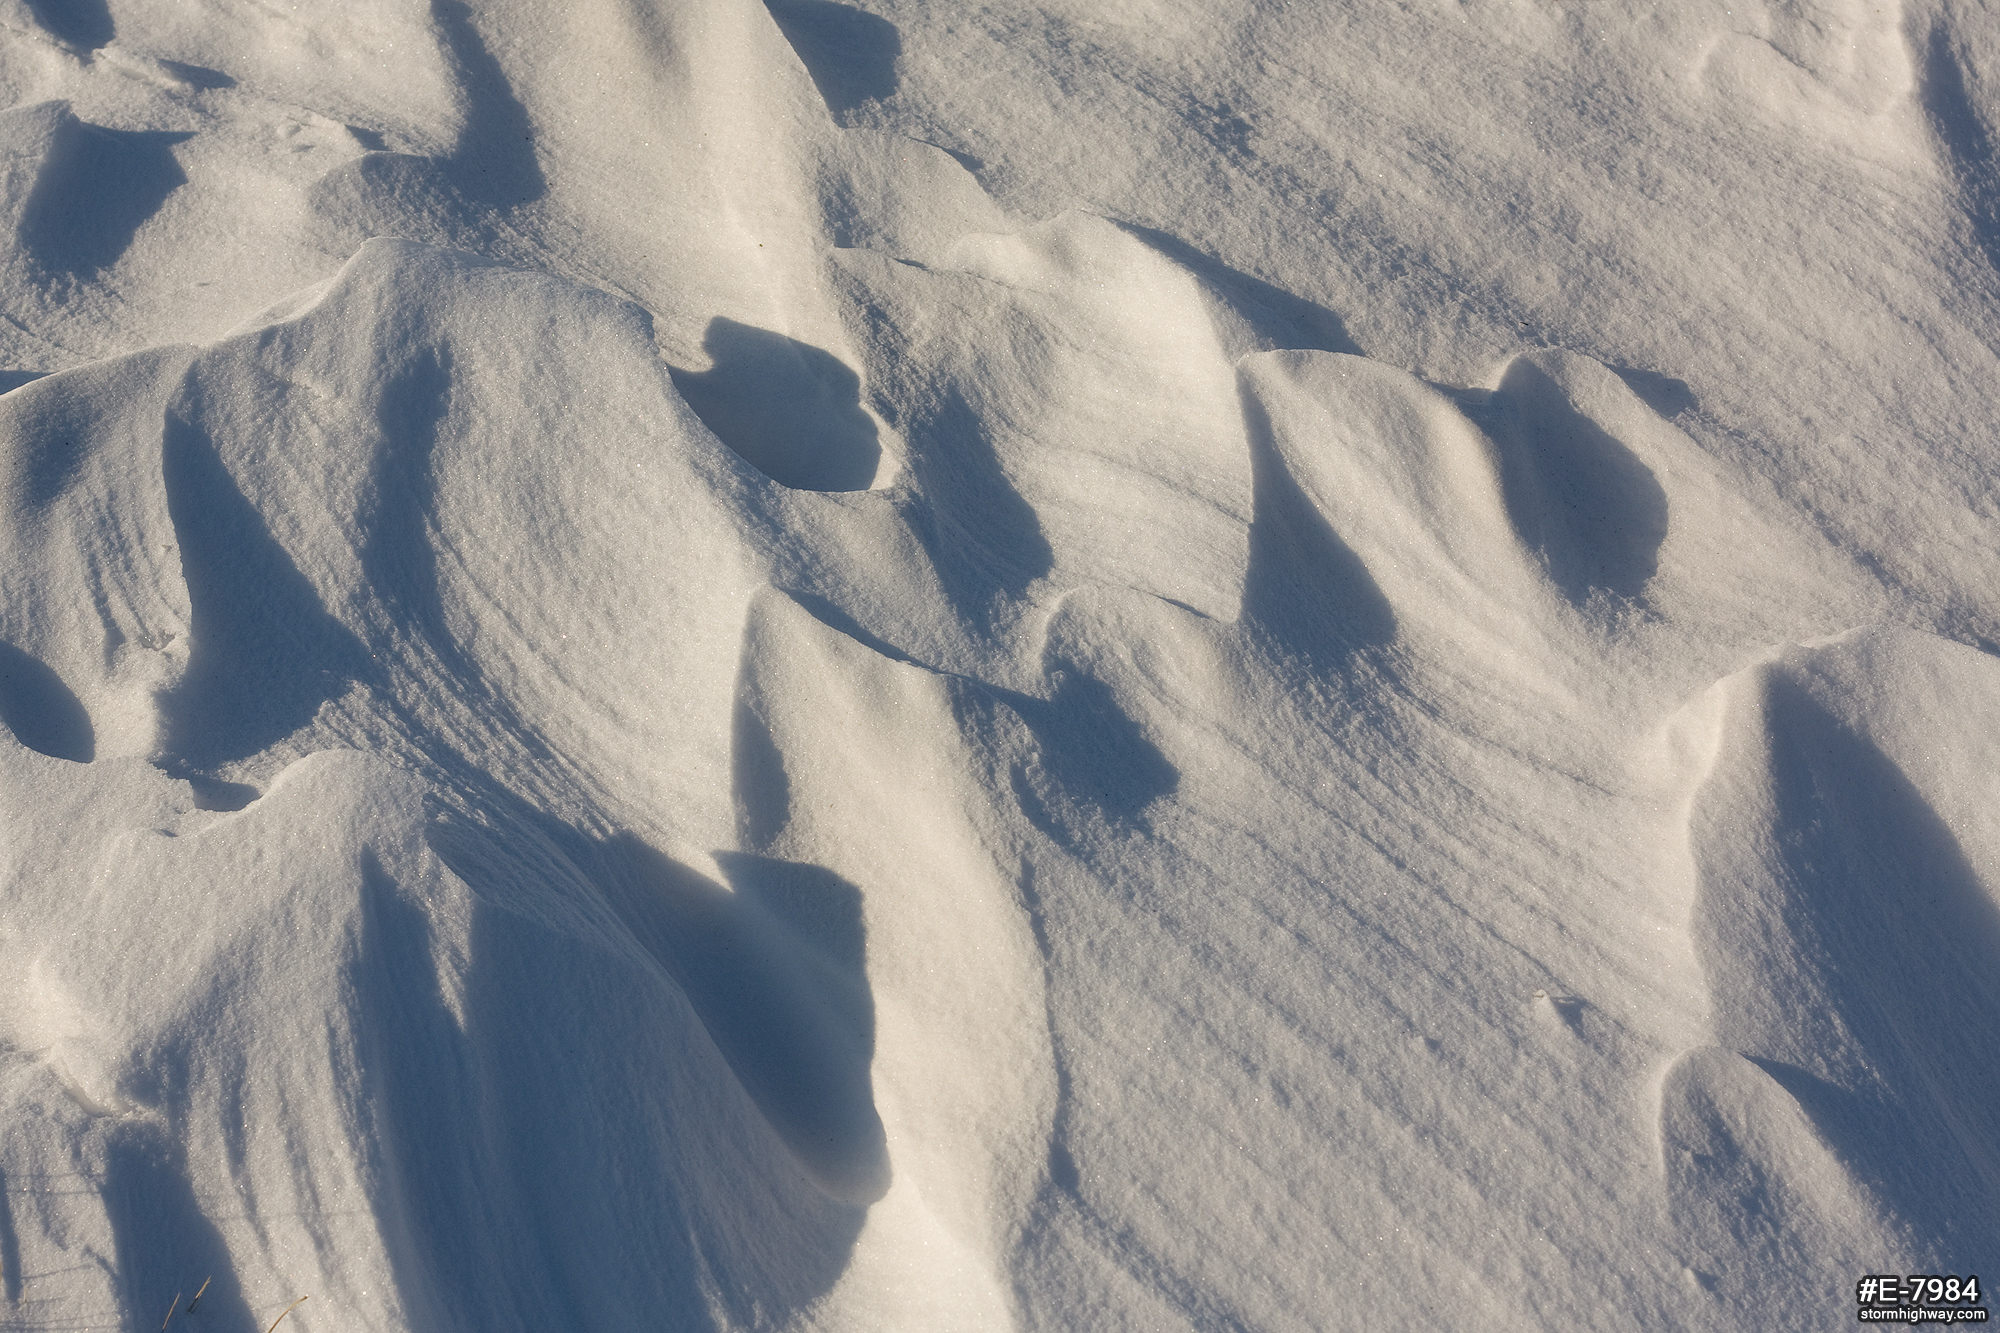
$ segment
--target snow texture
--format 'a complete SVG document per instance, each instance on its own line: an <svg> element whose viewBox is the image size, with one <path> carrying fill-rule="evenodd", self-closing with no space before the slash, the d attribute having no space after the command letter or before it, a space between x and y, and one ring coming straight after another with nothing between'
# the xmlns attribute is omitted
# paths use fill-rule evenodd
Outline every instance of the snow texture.
<svg viewBox="0 0 2000 1333"><path fill-rule="evenodd" d="M1862 1274L2000 1273L2000 15L1970 0L1415 0L1396 6L1242 0L373 0L291 7L246 0L0 0L0 851L0 1328L151 1330L775 1330L1823 1329L1850 1323Z"/></svg>

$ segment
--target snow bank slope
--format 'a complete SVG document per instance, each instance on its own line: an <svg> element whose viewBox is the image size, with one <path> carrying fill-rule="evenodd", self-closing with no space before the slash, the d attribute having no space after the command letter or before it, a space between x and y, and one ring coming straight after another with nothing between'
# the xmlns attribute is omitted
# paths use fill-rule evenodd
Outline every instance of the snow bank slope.
<svg viewBox="0 0 2000 1333"><path fill-rule="evenodd" d="M578 1309L588 1325L646 1318L761 1320L805 1304L840 1272L863 1213L890 1185L885 1133L917 1136L887 1209L898 1243L992 1243L999 1163L1038 1153L1049 1093L1032 942L1010 886L968 816L990 800L949 736L954 704L940 677L881 658L771 592L752 598L794 500L703 431L673 390L638 309L564 283L398 242L376 242L298 313L199 351L149 353L40 380L11 399L19 580L6 714L45 757L16 746L22 833L9 921L34 925L27 1008L6 1041L28 1061L19 1122L35 1129L30 1178L100 1180L108 1201L125 1189L97 1159L136 1134L210 1210L225 1196L244 1236L217 1236L183 1262L234 1267L226 1292L271 1293L304 1262L317 1266L323 1317L486 1328ZM119 1277L103 1292L37 1284L38 1308L144 1309L151 1282L116 1218L65 1222L36 1239L105 1252ZM275 1234L262 1209L312 1218L301 1195L340 1189L351 1235ZM89 868L65 862L57 829L102 819L109 846ZM826 684L858 670L847 735L825 737ZM856 763L889 785L840 814L809 783L849 793ZM885 544L894 511L880 504L851 523L854 541ZM555 932L532 961L495 952L507 931ZM864 831L912 818L912 799L937 811L871 852ZM1005 1308L974 1249L970 1299ZM955 885L944 911L917 894L929 882ZM82 1108L51 1115L51 1077ZM72 898L74 873L113 896ZM160 918L181 920L191 941L161 937ZM882 888L869 913L851 874ZM876 713L916 728L900 744ZM150 896L112 907L135 879Z"/></svg>
<svg viewBox="0 0 2000 1333"><path fill-rule="evenodd" d="M74 684L100 752L151 752L156 762L10 750L10 928L29 966L24 1001L9 1011L11 1182L93 1181L103 1202L14 1217L27 1311L137 1322L181 1269L220 1273L203 1313L245 1325L287 1285L314 1287L323 1321L476 1328L577 1318L594 1325L805 1303L836 1273L885 1171L865 1076L873 1026L851 922L853 889L808 878L795 892L830 897L832 944L822 945L630 837L559 821L598 782L653 810L685 805L659 786L713 758L641 740L648 720L607 710L604 605L651 627L655 682L620 698L661 700L650 724L727 757L728 695L745 594L724 563L741 546L717 492L733 467L673 398L636 311L567 286L386 243L366 249L307 314L186 357L167 375L153 355L38 382L16 400L24 434L92 391L130 427L42 465L46 495L18 494L17 532L41 525L31 606L66 608L14 633ZM538 372L612 409L581 437L511 410ZM764 1007L750 1015L809 1055L712 1039L695 1005L736 1013L746 986ZM152 661L155 712L115 734L99 697L124 698L127 655ZM688 721L665 693L676 676L698 692L704 664L721 672L720 715ZM679 551L617 514L651 507L691 538ZM117 509L133 530L55 519L73 505ZM497 593L514 605L507 635L476 632ZM625 765L590 765L593 737L616 731ZM630 453L564 452L565 437L627 440ZM727 795L710 795L688 824L728 823ZM707 567L697 582L661 568L697 551ZM247 759L257 786L202 775ZM690 933L732 956L696 957ZM566 729L522 722L521 705Z"/></svg>
<svg viewBox="0 0 2000 1333"><path fill-rule="evenodd" d="M1996 907L1992 447L1989 23L1960 8L1654 6L1618 31L1505 0L1374 13L1294 6L852 6L820 0L356 5L338 15L110 3L0 5L0 313L0 784L0 1320L9 1328L187 1323L316 1328L1323 1329L1404 1316L1451 1328L1820 1328L1849 1313L1858 1274L1992 1268Z"/></svg>
<svg viewBox="0 0 2000 1333"><path fill-rule="evenodd" d="M1982 789L1990 783L1996 742L1983 701L2000 683L1993 658L1923 636L1871 630L1798 649L1722 682L1704 703L1713 752L1693 805L1689 839L1702 879L1692 924L1709 982L1717 1041L1737 1052L1723 1081L1753 1086L1753 1101L1803 1112L1821 1132L1827 1165L1801 1173L1766 1168L1756 1147L1737 1148L1736 1127L1696 1111L1706 1091L1700 1062L1677 1065L1663 1113L1674 1202L1734 1280L1754 1285L1759 1261L1838 1265L1878 1242L1864 1229L1840 1250L1786 1257L1792 1190L1809 1198L1839 1176L1833 1160L1857 1164L1858 1181L1832 1185L1821 1225L1837 1235L1861 1217L1882 1217L1918 1260L1987 1250L1997 1224L1991 1209L2000 1135L1978 1071L1990 1060L2000 1000L1984 962L2000 939L2000 906L1992 892L1996 828ZM1776 1181L1777 1207L1758 1217L1741 1177L1763 1171Z"/></svg>

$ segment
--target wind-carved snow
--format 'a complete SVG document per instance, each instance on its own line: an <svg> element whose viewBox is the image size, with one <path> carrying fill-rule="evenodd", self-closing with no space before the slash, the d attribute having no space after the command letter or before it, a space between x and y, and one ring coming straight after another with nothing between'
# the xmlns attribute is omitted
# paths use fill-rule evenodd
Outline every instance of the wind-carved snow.
<svg viewBox="0 0 2000 1333"><path fill-rule="evenodd" d="M6 1327L216 1325L319 1328L1345 1329L1394 1317L1446 1327L1819 1328L1847 1313L1862 1272L1980 1272L1993 1247L1996 894L1991 587L1988 31L1955 7L1677 5L1624 26L1498 1L1367 14L1247 5L943 10L890 3L366 5L341 16L110 4L0 6L0 224L16 242L0 269L0 788L0 1295Z"/></svg>
<svg viewBox="0 0 2000 1333"><path fill-rule="evenodd" d="M1996 740L1981 723L1950 714L2000 684L1991 657L1911 632L1868 630L1790 649L1719 684L1694 712L1710 754L1690 811L1689 835L1699 882L1691 924L1708 982L1715 1040L1744 1059L1711 1049L1686 1056L1667 1085L1662 1123L1675 1215L1717 1279L1754 1304L1760 1266L1837 1268L1888 1246L1918 1269L1984 1244L1996 1169L1991 1106L1965 1079L1988 1055L2000 1001L1981 962L2000 941L2000 907L1990 889L1995 837L1991 812L1976 793L1989 783ZM1748 1097L1750 1126L1695 1128L1705 1097ZM1816 1253L1799 1249L1801 1233L1826 1238ZM1766 1116L1799 1128L1775 1131Z"/></svg>

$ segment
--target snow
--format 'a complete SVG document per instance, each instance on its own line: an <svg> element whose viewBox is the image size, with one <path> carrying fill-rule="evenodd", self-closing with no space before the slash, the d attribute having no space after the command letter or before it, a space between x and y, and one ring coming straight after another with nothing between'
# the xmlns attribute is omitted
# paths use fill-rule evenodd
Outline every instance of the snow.
<svg viewBox="0 0 2000 1333"><path fill-rule="evenodd" d="M1992 1273L2000 1227L2000 574L1993 424L2000 419L2000 20L1962 0L1335 4L897 0L361 0L345 6L0 0L0 919L0 1328L504 1330L1348 1329L1393 1320L1454 1328L1818 1329L1850 1321L1864 1273Z"/></svg>

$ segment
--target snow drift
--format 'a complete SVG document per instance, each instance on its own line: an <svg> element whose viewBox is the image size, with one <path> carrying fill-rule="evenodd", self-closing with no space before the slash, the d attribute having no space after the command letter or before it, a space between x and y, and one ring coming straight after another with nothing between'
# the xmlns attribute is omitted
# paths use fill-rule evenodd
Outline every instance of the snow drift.
<svg viewBox="0 0 2000 1333"><path fill-rule="evenodd" d="M0 5L0 349L0 960L0 1320L6 1328L270 1325L391 1329L1346 1328L1398 1317L1452 1327L1818 1328L1849 1318L1858 1275L1992 1268L2000 1147L1995 1111L2000 591L1993 559L1993 23L1964 6L1675 5L1605 21L1497 0L1379 12L1255 5L1024 6L374 3L311 16L221 0L171 11L113 3Z"/></svg>

